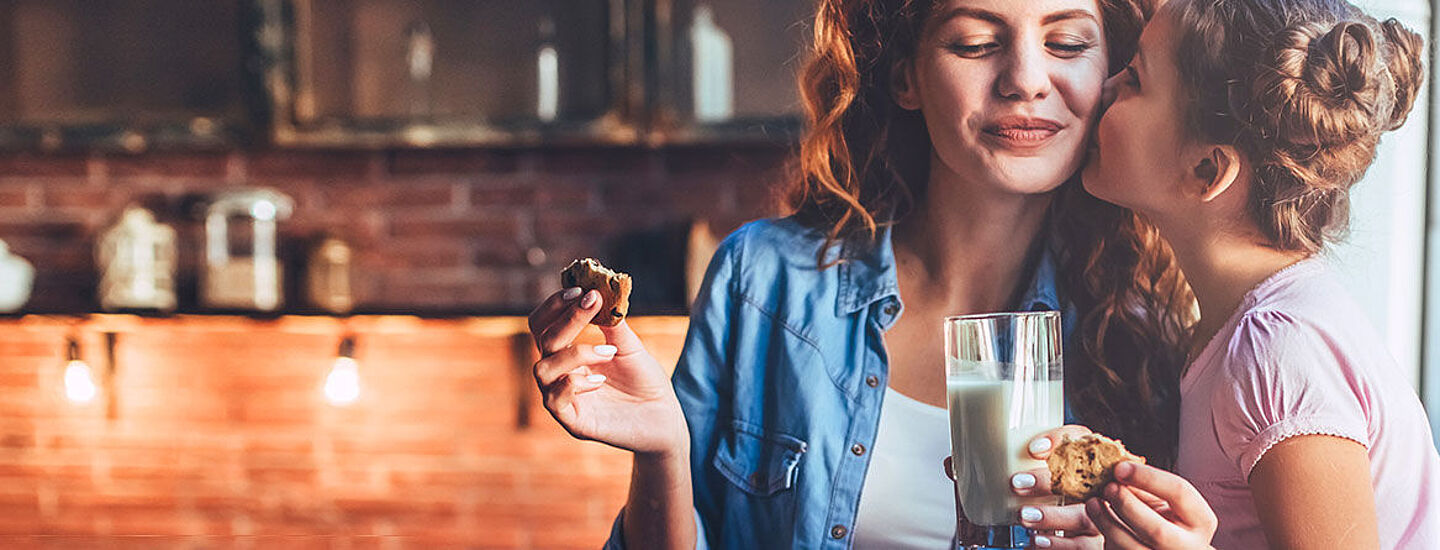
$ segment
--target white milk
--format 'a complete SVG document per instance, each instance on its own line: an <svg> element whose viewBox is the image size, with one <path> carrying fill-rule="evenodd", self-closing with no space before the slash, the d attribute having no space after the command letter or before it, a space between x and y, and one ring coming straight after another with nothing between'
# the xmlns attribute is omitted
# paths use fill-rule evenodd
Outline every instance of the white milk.
<svg viewBox="0 0 1440 550"><path fill-rule="evenodd" d="M1061 426L1063 421L1063 385L1062 381L1021 382L967 379L960 377L947 377L947 383L952 447L957 483L957 495L970 522L977 525L1005 525L1018 523L1018 509L1025 504L1053 504L1057 500L1054 496L1018 498L1011 493L1010 478L1014 473L1044 466L1044 462L1030 458L1027 448L1029 441L1045 431Z"/></svg>

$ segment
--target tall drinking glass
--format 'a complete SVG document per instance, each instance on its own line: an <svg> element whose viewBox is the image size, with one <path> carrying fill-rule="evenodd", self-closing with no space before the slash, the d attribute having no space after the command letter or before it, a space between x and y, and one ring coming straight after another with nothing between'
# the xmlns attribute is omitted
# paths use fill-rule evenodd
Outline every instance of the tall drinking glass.
<svg viewBox="0 0 1440 550"><path fill-rule="evenodd" d="M1044 466L1029 456L1027 443L1039 434L1063 424L1063 380L1060 314L1054 311L1020 313L1004 313L950 317L945 319L946 375L956 493L959 542L963 548L1023 548L1031 537L1019 523L1019 509L1026 504L1056 504L1057 497L1018 498L1011 493L1009 479L1015 472Z"/></svg>

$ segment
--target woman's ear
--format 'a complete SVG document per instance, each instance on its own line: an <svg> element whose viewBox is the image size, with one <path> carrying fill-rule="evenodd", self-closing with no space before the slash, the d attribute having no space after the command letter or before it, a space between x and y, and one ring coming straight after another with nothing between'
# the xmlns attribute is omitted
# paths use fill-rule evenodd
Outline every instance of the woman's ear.
<svg viewBox="0 0 1440 550"><path fill-rule="evenodd" d="M1208 154L1199 160L1192 169L1192 175L1198 185L1199 191L1199 197L1202 202L1211 202L1230 189L1239 178L1241 173L1242 158L1239 150L1230 145L1214 145L1209 148Z"/></svg>
<svg viewBox="0 0 1440 550"><path fill-rule="evenodd" d="M892 96L896 104L904 109L913 111L920 109L921 105L915 79L913 62L909 60L902 60L895 64L890 75L890 87Z"/></svg>

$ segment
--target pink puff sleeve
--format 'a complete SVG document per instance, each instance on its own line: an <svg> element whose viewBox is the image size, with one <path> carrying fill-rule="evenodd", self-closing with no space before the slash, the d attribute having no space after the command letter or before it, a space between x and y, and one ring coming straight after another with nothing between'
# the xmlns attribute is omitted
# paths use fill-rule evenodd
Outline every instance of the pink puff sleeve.
<svg viewBox="0 0 1440 550"><path fill-rule="evenodd" d="M1248 314L1240 321L1227 353L1225 368L1232 385L1218 390L1213 397L1214 425L1224 453L1246 479L1267 451L1288 438L1304 435L1328 435L1351 439L1369 448L1369 395L1351 360L1340 351L1331 338L1312 325L1275 311L1256 311Z"/></svg>

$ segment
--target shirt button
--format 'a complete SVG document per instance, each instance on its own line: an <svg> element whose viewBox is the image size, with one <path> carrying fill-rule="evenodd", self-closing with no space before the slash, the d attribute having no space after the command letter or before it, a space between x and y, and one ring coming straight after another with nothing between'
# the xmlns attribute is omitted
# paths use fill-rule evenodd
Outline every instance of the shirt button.
<svg viewBox="0 0 1440 550"><path fill-rule="evenodd" d="M879 380L877 376L872 375L867 377L865 382L869 387L874 388L879 386Z"/></svg>
<svg viewBox="0 0 1440 550"><path fill-rule="evenodd" d="M831 527L830 534L833 539L841 539L845 537L848 531L846 527L838 524Z"/></svg>
<svg viewBox="0 0 1440 550"><path fill-rule="evenodd" d="M851 447L851 451L854 455L858 456L862 456L866 450L864 444L856 443Z"/></svg>
<svg viewBox="0 0 1440 550"><path fill-rule="evenodd" d="M899 310L899 306L893 303L889 303L883 310L885 314L893 316L897 314Z"/></svg>

